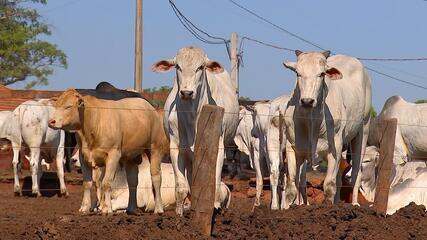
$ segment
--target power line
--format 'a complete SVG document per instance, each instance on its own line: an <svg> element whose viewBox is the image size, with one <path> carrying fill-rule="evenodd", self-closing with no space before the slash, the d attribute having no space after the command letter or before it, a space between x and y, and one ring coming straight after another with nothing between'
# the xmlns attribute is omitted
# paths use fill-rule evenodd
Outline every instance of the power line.
<svg viewBox="0 0 427 240"><path fill-rule="evenodd" d="M273 48L280 50L288 51L291 52L295 51L294 49L286 48L287 47L282 47L275 45L271 43L269 43L259 40L246 36L243 36L241 40L241 47L243 44L244 40L248 40L265 46Z"/></svg>
<svg viewBox="0 0 427 240"><path fill-rule="evenodd" d="M381 72L370 67L366 65L364 67L369 70L375 73L395 80L412 86L417 87L422 89L427 90L427 87L425 86L420 85L415 83L404 80L400 78L395 77L386 73Z"/></svg>
<svg viewBox="0 0 427 240"><path fill-rule="evenodd" d="M233 0L227 0L230 2L234 5L245 11L259 19L266 23L267 23L277 29L295 38L319 49L326 51L326 49L317 44L306 39L294 33L293 33L286 29L261 16L253 11L237 3Z"/></svg>
<svg viewBox="0 0 427 240"><path fill-rule="evenodd" d="M220 37L214 36L206 31L202 30L201 28L197 26L187 17L181 12L175 4L173 0L169 0L170 5L176 16L180 22L187 30L189 32L196 38L200 41L207 44L224 44L226 47L226 49L229 59L231 59L229 43L230 43L230 40ZM206 37L202 36L202 34L206 36ZM214 39L210 40L206 38Z"/></svg>
<svg viewBox="0 0 427 240"><path fill-rule="evenodd" d="M315 43L303 38L296 34L291 32L280 26L263 17L251 10L237 3L233 0L227 0L232 4L254 16L264 22L269 24L275 28L280 30L285 33L304 42L321 50L327 50ZM377 74L387 77L396 81L426 90L427 90L427 87L398 78L386 73L377 70L365 65L365 68ZM415 59L405 58L400 58L400 60L396 58L358 58L362 60L383 61L415 61ZM417 58L416 61L423 61L427 58ZM281 48L283 47L269 46L276 48ZM262 44L268 46L271 44Z"/></svg>
<svg viewBox="0 0 427 240"><path fill-rule="evenodd" d="M421 57L417 58L358 58L359 60L370 61L427 61L427 57Z"/></svg>

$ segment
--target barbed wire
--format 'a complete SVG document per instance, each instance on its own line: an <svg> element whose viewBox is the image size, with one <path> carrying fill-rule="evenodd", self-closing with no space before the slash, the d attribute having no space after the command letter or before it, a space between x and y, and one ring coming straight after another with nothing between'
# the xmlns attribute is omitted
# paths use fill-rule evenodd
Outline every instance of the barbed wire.
<svg viewBox="0 0 427 240"><path fill-rule="evenodd" d="M58 147L50 146L28 146L24 145L16 149L39 149L43 150L44 149L48 150L65 149L69 149L73 150L77 148L78 150L89 149L108 150L119 149L114 147L103 147L101 146L89 148L91 147L62 146ZM427 156L414 155L408 154L393 153L391 156L396 157L408 158L409 160L407 162L423 161L427 161ZM166 148L169 150L191 150L191 147L167 147L163 146L158 148L147 147L143 147L129 148L132 150L138 150L142 151L145 150L162 149ZM276 148L266 147L258 152L266 151L266 153L277 152L287 153L296 151L292 150L286 150L286 147L280 148ZM231 146L219 147L218 146L218 150L232 150L247 151L251 152L252 148L245 147L240 149L236 146ZM346 155L349 156L361 156L361 153L353 153L347 152ZM363 156L368 156L372 157L379 155L376 153L368 154L370 153L364 153ZM310 154L313 152L308 150L309 151L298 150L299 153ZM319 160L323 157L318 156ZM14 149L11 146L10 149ZM342 151L343 154L346 151ZM1 150L4 152L6 150Z"/></svg>
<svg viewBox="0 0 427 240"><path fill-rule="evenodd" d="M112 190L119 189L119 190L140 189L154 189L154 187L111 187ZM44 191L59 191L62 189L58 188L39 188L39 191L43 192ZM172 186L168 187L166 186L162 186L161 189L190 189L186 187L178 187ZM405 189L423 189L427 188L427 184L426 186L415 186L410 187L405 185ZM338 188L349 188L353 189L354 187L350 185L342 185L340 186L335 186ZM393 189L393 185L389 188L383 187L378 187L378 186L374 189ZM23 189L20 191L25 192L32 192L32 190L30 189ZM262 184L264 185L259 185L257 186L267 187L271 187L271 185L269 184ZM286 187L286 185L282 184L278 184L277 187L280 188ZM220 188L223 184L214 184L214 186L219 186ZM205 185L201 186L194 185L196 186L193 187L206 187ZM317 189L322 190L312 185L311 186L311 187ZM81 185L79 184L70 184L73 185ZM232 193L234 191L230 190L231 194ZM248 187L252 188L254 187L250 186ZM242 192L240 191L235 191L238 192ZM173 174L171 173L171 175L175 175ZM228 184L223 183L226 185ZM249 197L252 198L254 197Z"/></svg>
<svg viewBox="0 0 427 240"><path fill-rule="evenodd" d="M158 109L136 108L132 107L132 108L123 107L95 106L84 106L84 108L93 109L115 110L134 111L139 111L162 112L169 113L174 112L179 113L198 114L202 111L188 110L170 110ZM306 120L320 120L331 121L354 122L359 122L363 120L359 119L344 119L338 118L330 119L326 119L323 117L316 117L308 116L310 117L303 116L299 116L281 115L285 118L297 119ZM233 112L229 111L225 111L224 114L238 115L243 116L256 116L254 115L265 117L279 117L279 114L255 113L240 113L239 111ZM403 126L422 127L427 127L427 125L415 124L398 122L397 125ZM53 107L53 106L42 104L32 104L22 103L21 106L47 107ZM68 106L54 106L57 108L64 108ZM267 101L266 104L270 104ZM10 106L16 106L11 104ZM1 113L6 111L0 111ZM14 112L13 110L9 112Z"/></svg>

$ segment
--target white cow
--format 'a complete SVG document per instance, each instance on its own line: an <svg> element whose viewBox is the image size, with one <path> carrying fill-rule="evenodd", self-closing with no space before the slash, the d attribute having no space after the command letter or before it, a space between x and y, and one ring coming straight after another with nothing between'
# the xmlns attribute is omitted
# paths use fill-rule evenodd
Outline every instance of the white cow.
<svg viewBox="0 0 427 240"><path fill-rule="evenodd" d="M347 143L351 143L353 151L352 183L354 187L352 203L357 205L357 195L360 184L360 169L361 157L364 153L369 129L371 98L371 86L370 77L360 61L352 57L341 55L329 56L331 52L309 52L305 53L296 50L297 62L285 62L284 66L294 71L297 75L296 84L285 113L285 120L287 140L286 149L286 158L288 162L288 179L286 189L286 209L297 200L298 193L302 193L304 203L307 203L305 170L306 166L306 160L312 160L316 155L328 161L327 175L324 181L325 198L334 203L339 197L336 186L341 184L341 177L337 178L343 145Z"/></svg>
<svg viewBox="0 0 427 240"><path fill-rule="evenodd" d="M14 191L16 195L21 195L21 189L19 183L19 178L18 174L19 170L18 168L19 162L19 154L21 147L22 140L20 127L19 123L19 119L17 115L10 111L0 111L0 138L4 138L10 141L12 146L13 154L13 159L12 161L14 173Z"/></svg>
<svg viewBox="0 0 427 240"><path fill-rule="evenodd" d="M385 103L381 112L371 125L369 137L369 144L379 147L379 143L381 136L377 123L383 119L397 118L397 123L396 138L395 143L394 164L398 165L413 160L427 160L427 140L425 136L427 136L427 103L418 104L406 102L401 96L391 96Z"/></svg>
<svg viewBox="0 0 427 240"><path fill-rule="evenodd" d="M281 126L279 115L282 114L284 117L286 106L290 98L286 95L283 95L271 101L269 112L269 117L267 123L268 128L266 135L266 142L268 158L267 159L269 164L270 172L270 182L272 190L272 198L271 209L278 209L278 196L277 189L279 182L280 173L280 169L283 168L283 152L285 151L286 143L286 135L283 122L283 126ZM280 206L283 209L285 206L285 191L282 191L281 196L282 194L281 200L282 199ZM283 172L283 177L282 182L284 190L286 183L285 175Z"/></svg>
<svg viewBox="0 0 427 240"><path fill-rule="evenodd" d="M7 123L2 125L3 133L8 132L9 139L12 143L14 155L13 157L14 181L14 190L16 194L21 194L21 189L19 183L18 173L19 153L21 142L26 144L30 151L29 159L32 178L32 193L37 196L40 196L39 184L41 176L41 161L40 157L42 153L45 155L56 159L57 173L60 184L60 193L64 195L68 195L65 184L64 177L64 147L65 135L64 131L54 130L48 127L48 121L51 115L53 108L48 99L44 99L36 101L32 100L24 102L15 109L12 114L7 113Z"/></svg>
<svg viewBox="0 0 427 240"><path fill-rule="evenodd" d="M219 148L216 167L216 184L215 205L216 209L220 207L220 201L219 194L221 179L221 173L225 154L224 147L232 146L238 123L238 116L239 108L236 90L231 81L229 75L218 62L209 60L207 56L202 49L193 47L186 47L179 50L176 56L172 59L159 61L153 65L152 69L156 72L165 72L176 68L176 77L173 88L168 97L164 107L165 111L164 123L166 131L169 135L170 139L170 152L172 163L174 167L176 186L176 196L177 200L176 211L178 215L183 215L183 204L185 198L189 192L189 187L187 182L185 176L190 180L192 159L194 158L194 147L198 115L204 105L211 104L223 107L225 111L220 139L218 144Z"/></svg>
<svg viewBox="0 0 427 240"><path fill-rule="evenodd" d="M144 211L154 211L155 205L154 197L150 172L150 162L145 158L138 167L138 178L137 201L137 206L144 209ZM126 173L123 168L119 168L115 175L112 186L113 189L112 194L112 207L114 211L127 209L128 204L128 199L129 192L126 180ZM173 205L176 203L175 194L175 179L172 164L168 163L162 163L161 166L162 181L161 186L162 203L165 208ZM231 193L228 187L221 181L220 196L222 207L228 208L231 197Z"/></svg>
<svg viewBox="0 0 427 240"><path fill-rule="evenodd" d="M262 193L263 185L263 177L266 171L262 167L265 156L260 156L259 141L258 137L253 136L254 126L254 112L249 110L245 107L241 107L239 114L239 123L234 140L240 151L248 155L251 168L255 169L256 177L256 198L255 196L254 206L260 206L260 198Z"/></svg>
<svg viewBox="0 0 427 240"><path fill-rule="evenodd" d="M235 139L236 144L240 150L250 156L251 160L251 166L255 169L256 175L256 195L254 203L255 207L260 205L260 198L263 186L263 177L266 171L261 167L267 164L272 193L271 206L272 209L279 209L277 190L280 172L280 167L282 164L285 136L283 129L279 131L279 113L283 112L289 97L284 95L271 101L254 103L253 112L243 108L240 112L240 120ZM279 133L282 133L282 145L280 141Z"/></svg>
<svg viewBox="0 0 427 240"><path fill-rule="evenodd" d="M390 189L387 207L387 214L391 214L413 202L419 205L427 206L427 190L426 192L427 184L427 162L423 161L415 160L409 162L398 164L395 161L392 166L392 172ZM363 196L370 202L374 201L378 177L378 171L377 167L380 159L379 156L378 148L374 146L370 146L366 148L366 152L361 167L362 171L361 186L360 190Z"/></svg>

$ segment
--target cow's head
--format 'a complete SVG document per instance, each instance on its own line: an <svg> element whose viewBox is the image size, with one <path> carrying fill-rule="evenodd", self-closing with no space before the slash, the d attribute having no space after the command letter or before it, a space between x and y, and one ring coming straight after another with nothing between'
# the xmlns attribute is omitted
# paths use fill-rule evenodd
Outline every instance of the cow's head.
<svg viewBox="0 0 427 240"><path fill-rule="evenodd" d="M62 129L71 131L74 130L79 130L81 126L80 119L80 111L84 106L84 101L81 95L74 89L69 89L61 94L57 99L52 99L53 105L55 109L49 122L49 127L56 129Z"/></svg>
<svg viewBox="0 0 427 240"><path fill-rule="evenodd" d="M195 99L197 94L206 78L206 71L209 71L213 73L220 73L224 71L223 67L218 62L209 60L202 49L193 47L187 47L179 50L175 58L167 60L162 60L156 63L152 67L153 72L165 72L175 68L176 70L176 77L178 86L179 96L184 100L190 100Z"/></svg>
<svg viewBox="0 0 427 240"><path fill-rule="evenodd" d="M320 52L310 52L304 53L296 49L295 53L297 57L297 62L283 62L284 66L294 71L297 76L297 82L296 86L300 94L299 102L302 107L309 108L314 108L320 99L319 97L326 86L325 81L325 76L331 80L338 80L342 78L341 72L335 68L327 65L327 59L330 55L330 51Z"/></svg>

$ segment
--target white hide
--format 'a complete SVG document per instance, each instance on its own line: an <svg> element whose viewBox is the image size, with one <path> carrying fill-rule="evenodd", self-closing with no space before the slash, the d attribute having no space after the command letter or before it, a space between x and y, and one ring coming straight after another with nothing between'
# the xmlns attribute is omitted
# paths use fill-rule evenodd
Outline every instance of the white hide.
<svg viewBox="0 0 427 240"><path fill-rule="evenodd" d="M248 117L244 123L250 127L251 126L250 122L252 117L253 125L251 132L254 139L251 141L253 152L253 165L256 172L256 196L254 206L259 206L263 185L263 175L265 175L262 166L266 165L268 168L268 174L270 178L271 190L272 190L271 209L279 209L279 200L277 190L279 182L280 173L280 169L283 164L282 160L283 156L282 153L284 149L286 140L284 130L282 133L283 141L280 145L279 128L279 113L283 113L289 97L285 95L283 95L271 101L265 102L258 102L254 104L254 111L253 115ZM236 135L239 136L239 127ZM249 143L249 138L245 141ZM245 131L248 132L249 128ZM250 148L247 145L246 148Z"/></svg>
<svg viewBox="0 0 427 240"><path fill-rule="evenodd" d="M0 111L0 138L4 138L10 141L12 146L13 153L13 157L12 161L14 174L14 190L15 194L21 194L21 189L19 183L19 179L18 175L19 169L18 170L19 164L19 154L21 147L22 140L21 136L21 132L18 115L16 115L10 111Z"/></svg>
<svg viewBox="0 0 427 240"><path fill-rule="evenodd" d="M218 146L219 148L216 167L216 184L217 188L215 199L215 207L220 208L220 200L219 195L221 179L221 175L225 154L225 147L233 146L235 133L238 125L238 118L239 108L236 90L231 81L228 72L225 70L216 62L209 60L203 50L193 47L187 47L179 50L174 59L170 60L163 60L153 65L153 70L159 72L175 69L176 75L173 88L168 97L164 106L165 114L164 120L165 130L169 136L170 142L170 150L171 160L174 167L176 184L176 194L177 198L176 211L178 215L182 215L184 200L190 191L187 180L191 175L187 166L191 163L194 156L194 147L198 115L204 105L211 104L224 108L225 113L223 119L222 130ZM192 95L188 97L182 93L192 91Z"/></svg>
<svg viewBox="0 0 427 240"><path fill-rule="evenodd" d="M315 158L316 154L328 163L328 169L324 184L326 198L332 202L336 202L339 197L340 178L337 178L343 145L349 143L353 144L353 155L352 182L354 186L352 203L357 204L357 194L360 183L360 169L361 157L364 153L368 134L370 117L369 112L371 105L371 84L370 77L360 61L352 57L341 55L337 55L329 57L329 53L308 52L304 53L296 51L298 59L297 63L285 62L285 66L297 73L297 82L285 112L285 120L287 140L286 149L289 176L286 187L286 200L289 204L284 208L287 208L297 200L298 193L302 194L304 203L307 203L305 169L306 161Z"/></svg>
<svg viewBox="0 0 427 240"><path fill-rule="evenodd" d="M12 159L15 179L14 187L15 193L20 194L21 190L19 183L18 172L19 152L21 145L21 141L29 147L30 151L29 159L32 179L33 184L32 189L33 194L40 195L40 191L39 187L41 175L41 166L42 162L40 156L42 152L46 155L53 157L56 161L58 178L59 178L61 194L68 194L65 186L64 175L64 151L65 133L61 130L54 130L48 127L48 121L53 109L48 99L37 100L30 100L21 104L14 110L12 114L8 114L8 119L5 126L3 122L4 131L9 131L9 136L12 143L14 151L13 161Z"/></svg>
<svg viewBox="0 0 427 240"><path fill-rule="evenodd" d="M154 211L155 204L150 171L150 163L145 158L142 163L138 167L138 178L137 201L138 208L142 208L146 211ZM122 210L126 210L128 203L128 197L129 193L127 185L126 174L124 168L119 168L115 175L112 186L112 205L113 211ZM175 205L176 201L175 194L175 179L172 164L168 163L162 163L161 166L162 182L161 187L162 203L165 208ZM227 186L221 181L220 197L221 201L221 207L228 208L231 197L231 193Z"/></svg>
<svg viewBox="0 0 427 240"><path fill-rule="evenodd" d="M406 206L413 202L418 205L423 205L427 207L427 163L424 161L413 161L401 164L393 164L392 167L391 183L387 207L387 214L394 214L397 210ZM379 163L379 153L377 148L373 146L367 147L365 156L362 165L362 178L361 193L368 201L372 202L374 201L377 182L378 173L376 168Z"/></svg>
<svg viewBox="0 0 427 240"><path fill-rule="evenodd" d="M260 197L262 193L263 183L263 173L267 172L262 168L265 156L260 156L259 141L258 137L253 136L254 126L254 112L250 111L244 107L242 107L239 113L239 123L234 140L235 143L240 151L248 155L251 168L255 169L256 177L256 195L254 203L254 206L260 206Z"/></svg>
<svg viewBox="0 0 427 240"><path fill-rule="evenodd" d="M369 143L372 145L379 146L380 134L377 123L382 119L386 119L397 118L397 127L395 144L394 161L396 165L415 160L427 160L427 134L427 103L417 104L408 102L399 96L391 96L385 103L381 112L377 117L371 127L369 138Z"/></svg>

